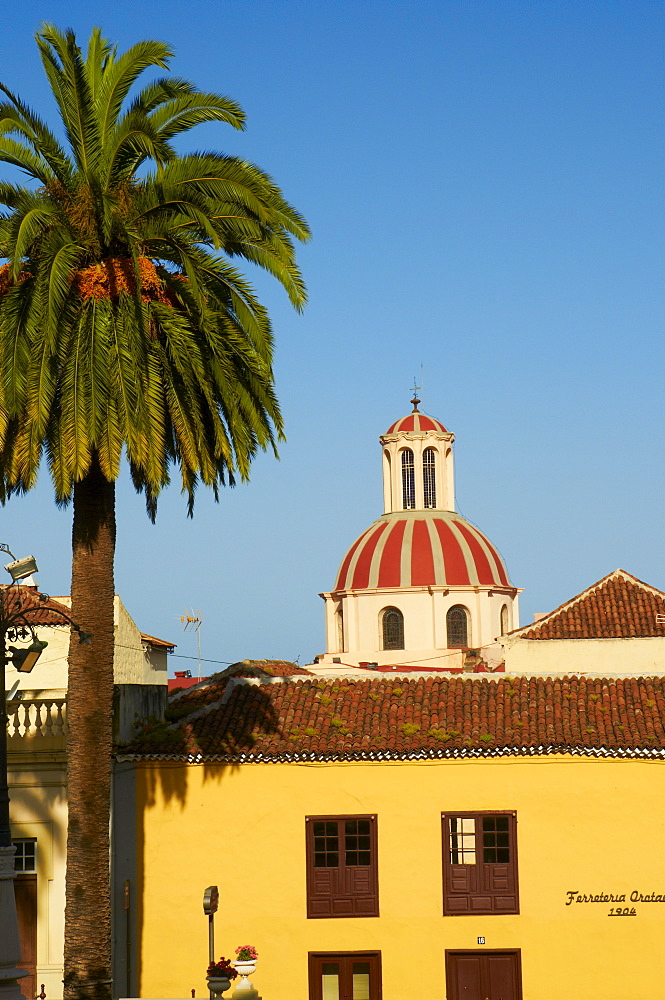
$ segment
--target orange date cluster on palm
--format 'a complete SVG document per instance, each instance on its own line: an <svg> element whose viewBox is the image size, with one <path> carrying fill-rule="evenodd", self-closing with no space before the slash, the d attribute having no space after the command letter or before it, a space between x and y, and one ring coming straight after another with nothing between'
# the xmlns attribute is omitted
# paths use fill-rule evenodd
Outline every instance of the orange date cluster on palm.
<svg viewBox="0 0 665 1000"><path fill-rule="evenodd" d="M14 281L11 276L11 264L6 264L1 266L0 267L0 297L4 295L13 287L17 284L19 284L31 276L29 272L23 271L19 272L18 278Z"/></svg>
<svg viewBox="0 0 665 1000"><path fill-rule="evenodd" d="M84 299L117 299L121 293L134 294L137 290L137 281L132 258L122 257L109 257L96 264L75 272L72 281L72 285ZM141 286L141 297L143 302L157 302L171 306L175 305L175 299L158 274L152 261L144 257L138 257L137 262Z"/></svg>

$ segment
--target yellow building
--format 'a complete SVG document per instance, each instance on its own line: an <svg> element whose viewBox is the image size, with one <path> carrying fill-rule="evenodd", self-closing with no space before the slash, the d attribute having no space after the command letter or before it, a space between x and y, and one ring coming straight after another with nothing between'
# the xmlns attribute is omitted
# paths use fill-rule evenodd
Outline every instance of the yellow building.
<svg viewBox="0 0 665 1000"><path fill-rule="evenodd" d="M658 678L441 677L437 676L366 680L223 678L189 690L171 704L183 718L169 730L155 730L118 754L115 797L116 989L118 996L179 997L204 994L208 928L201 901L207 885L220 886L216 953L232 957L236 946L252 943L260 954L254 984L266 1000L395 1000L418 994L454 1000L560 1000L578 996L599 1000L647 1000L663 995L665 907L665 680Z"/></svg>

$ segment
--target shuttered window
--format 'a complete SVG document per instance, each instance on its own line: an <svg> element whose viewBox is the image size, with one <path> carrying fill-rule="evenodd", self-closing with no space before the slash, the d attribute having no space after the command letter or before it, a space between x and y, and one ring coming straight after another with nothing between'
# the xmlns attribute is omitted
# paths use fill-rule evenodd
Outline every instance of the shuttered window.
<svg viewBox="0 0 665 1000"><path fill-rule="evenodd" d="M311 816L306 818L307 892L307 917L349 917L378 916L377 833L376 816L319 817Z"/></svg>
<svg viewBox="0 0 665 1000"><path fill-rule="evenodd" d="M444 913L448 915L511 913L519 913L517 866L516 813L473 813L455 814L449 813L442 816L443 838Z"/></svg>
<svg viewBox="0 0 665 1000"><path fill-rule="evenodd" d="M309 953L309 1000L381 1000L381 957L379 952L345 952L341 953Z"/></svg>

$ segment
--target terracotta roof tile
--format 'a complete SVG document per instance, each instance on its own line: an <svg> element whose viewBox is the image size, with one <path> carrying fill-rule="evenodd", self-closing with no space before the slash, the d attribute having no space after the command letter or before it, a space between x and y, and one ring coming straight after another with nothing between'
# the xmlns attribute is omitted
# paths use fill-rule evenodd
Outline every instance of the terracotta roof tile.
<svg viewBox="0 0 665 1000"><path fill-rule="evenodd" d="M578 639L603 638L665 637L665 593L646 584L622 570L618 569L536 622L509 633L527 639Z"/></svg>
<svg viewBox="0 0 665 1000"><path fill-rule="evenodd" d="M255 761L385 759L454 756L493 756L501 754L584 753L595 755L665 755L665 678L512 677L502 679L430 676L417 678L276 681L232 678L200 691L197 703L192 690L178 697L182 717L167 733L148 733L120 751L124 755Z"/></svg>
<svg viewBox="0 0 665 1000"><path fill-rule="evenodd" d="M57 626L69 626L70 609L47 595L41 592L35 587L8 585L0 585L0 596L7 605L7 610L10 616L16 613L23 615L28 623L34 626L50 627Z"/></svg>
<svg viewBox="0 0 665 1000"><path fill-rule="evenodd" d="M289 661L273 660L243 660L230 665L224 670L191 684L191 679L174 678L183 685L180 689L176 688L170 703L169 713L172 718L181 717L218 701L224 697L229 679L235 678L280 678L298 675L311 676L309 671Z"/></svg>

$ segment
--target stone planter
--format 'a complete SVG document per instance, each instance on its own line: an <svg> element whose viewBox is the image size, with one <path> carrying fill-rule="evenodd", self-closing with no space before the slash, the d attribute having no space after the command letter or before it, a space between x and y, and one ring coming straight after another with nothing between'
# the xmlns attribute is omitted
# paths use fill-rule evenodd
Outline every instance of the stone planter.
<svg viewBox="0 0 665 1000"><path fill-rule="evenodd" d="M256 972L256 959L247 961L236 960L233 964L240 977L240 978L230 1000L261 1000L258 992L248 977Z"/></svg>
<svg viewBox="0 0 665 1000"><path fill-rule="evenodd" d="M233 964L239 975L246 981L249 976L253 975L256 971L256 960L241 961L237 960Z"/></svg>
<svg viewBox="0 0 665 1000"><path fill-rule="evenodd" d="M216 996L220 996L231 987L231 980L225 977L207 976L208 989Z"/></svg>

